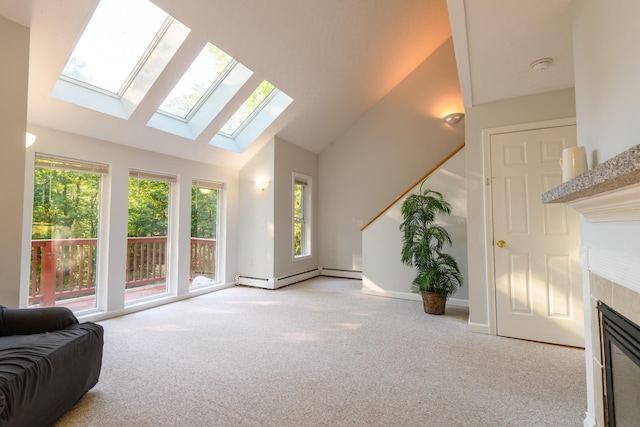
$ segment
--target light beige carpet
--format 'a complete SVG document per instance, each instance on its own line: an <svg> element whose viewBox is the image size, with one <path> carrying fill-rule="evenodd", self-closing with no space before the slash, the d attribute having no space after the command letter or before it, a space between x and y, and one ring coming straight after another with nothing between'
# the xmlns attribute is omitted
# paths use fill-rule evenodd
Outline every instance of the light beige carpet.
<svg viewBox="0 0 640 427"><path fill-rule="evenodd" d="M585 366L583 350L516 340L467 332L467 309L448 307L445 316L426 315L420 302L362 295L360 281L321 277L273 291L242 287L235 287L169 305L101 322L105 329L103 369L99 383L56 426L68 426L582 426L586 405Z"/></svg>

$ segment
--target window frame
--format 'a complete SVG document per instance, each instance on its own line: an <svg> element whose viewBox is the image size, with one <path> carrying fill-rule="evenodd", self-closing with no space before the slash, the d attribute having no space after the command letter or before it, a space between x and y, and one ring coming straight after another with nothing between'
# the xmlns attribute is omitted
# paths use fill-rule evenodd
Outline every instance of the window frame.
<svg viewBox="0 0 640 427"><path fill-rule="evenodd" d="M222 283L220 279L221 267L220 268L221 248L221 229L222 231L221 223L222 217L221 212L223 192L225 187L224 183L199 179L193 179L191 183L191 188L195 187L198 191L202 188L209 189L217 192L216 205L216 245L214 257L215 257L214 276L211 283L200 286L189 281L189 292L200 291L201 289L205 289L211 286L219 285ZM189 232L189 239L193 238Z"/></svg>
<svg viewBox="0 0 640 427"><path fill-rule="evenodd" d="M167 229L165 259L165 287L163 292L155 293L151 295L135 298L127 298L126 282L127 278L125 278L124 305L125 309L145 302L161 299L167 296L175 293L175 285L172 279L174 269L177 269L173 255L173 218L175 206L178 177L172 174L132 168L129 171L127 183L127 193L131 184L131 179L154 181L168 184L167 215ZM129 214L127 216L127 225L130 219ZM148 237L146 236L131 236L134 237ZM127 231L127 240L130 237ZM129 209L129 202L126 208ZM129 251L128 245L126 250ZM127 267L125 262L125 269Z"/></svg>
<svg viewBox="0 0 640 427"><path fill-rule="evenodd" d="M313 256L312 251L312 202L313 180L310 176L295 172L292 172L292 237L291 241L292 247L292 260L300 260L307 259ZM301 207L302 217L296 217L295 212L296 195L295 194L297 185L303 185ZM301 253L297 256L295 246L296 235L295 228L298 223L302 225L301 234Z"/></svg>
<svg viewBox="0 0 640 427"><path fill-rule="evenodd" d="M105 198L108 191L110 168L108 164L37 152L33 156L33 173L34 177L37 169L46 169L79 173L94 174L99 176L97 206L96 249L94 270L95 284L94 296L95 300L94 306L76 311L73 313L86 315L100 311L106 303L106 294L109 282L103 279L103 260L106 259L108 238L104 237L108 234L106 230L107 226L108 208ZM34 213L31 209L29 241L33 242L33 219ZM26 284L27 288L25 294L29 294L28 290L31 283L31 272ZM33 206L33 197L36 183L34 179L32 186L32 198L31 203ZM26 306L29 306L28 300Z"/></svg>

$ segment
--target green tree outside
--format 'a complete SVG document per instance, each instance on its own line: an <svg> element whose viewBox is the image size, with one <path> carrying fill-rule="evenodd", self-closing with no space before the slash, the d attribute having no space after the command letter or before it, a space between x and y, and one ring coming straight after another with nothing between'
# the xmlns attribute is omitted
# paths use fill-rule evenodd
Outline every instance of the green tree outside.
<svg viewBox="0 0 640 427"><path fill-rule="evenodd" d="M191 237L197 238L216 239L217 225L218 190L194 186L192 186L191 199Z"/></svg>
<svg viewBox="0 0 640 427"><path fill-rule="evenodd" d="M101 176L97 174L42 168L36 168L34 174L33 224L32 229L32 240L51 239L96 238L98 234L99 218L99 199Z"/></svg>
<svg viewBox="0 0 640 427"><path fill-rule="evenodd" d="M142 237L167 236L168 228L169 190L171 185L167 182L136 178L129 178L128 207L128 237Z"/></svg>

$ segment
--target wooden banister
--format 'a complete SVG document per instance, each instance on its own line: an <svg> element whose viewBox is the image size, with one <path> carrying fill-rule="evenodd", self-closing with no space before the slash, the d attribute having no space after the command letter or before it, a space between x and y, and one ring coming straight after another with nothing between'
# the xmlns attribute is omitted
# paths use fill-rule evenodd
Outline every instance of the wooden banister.
<svg viewBox="0 0 640 427"><path fill-rule="evenodd" d="M407 194L412 189L419 184L439 168L462 149L462 148L466 147L464 143L456 149L450 154L419 179L414 183L405 191L399 196L395 199L361 228L360 231L363 231L381 216Z"/></svg>

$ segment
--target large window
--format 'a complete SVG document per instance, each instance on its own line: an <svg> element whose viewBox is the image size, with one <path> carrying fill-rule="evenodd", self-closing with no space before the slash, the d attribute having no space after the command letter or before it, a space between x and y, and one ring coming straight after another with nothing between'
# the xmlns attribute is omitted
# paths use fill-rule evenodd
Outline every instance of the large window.
<svg viewBox="0 0 640 427"><path fill-rule="evenodd" d="M311 184L311 178L306 176L294 173L293 176L293 252L294 258L304 257L311 255Z"/></svg>
<svg viewBox="0 0 640 427"><path fill-rule="evenodd" d="M106 0L99 3L97 8L62 72L62 77L74 80L119 97L123 94L153 49L171 21L169 15L147 0Z"/></svg>
<svg viewBox="0 0 640 427"><path fill-rule="evenodd" d="M30 274L28 306L47 306L64 305L75 311L96 308L97 271L100 203L102 176L108 172L108 167L104 165L38 154L35 160Z"/></svg>
<svg viewBox="0 0 640 427"><path fill-rule="evenodd" d="M218 248L219 203L222 184L202 181L194 181L192 185L191 198L191 228L190 251L190 283L192 288L202 287L217 282Z"/></svg>
<svg viewBox="0 0 640 427"><path fill-rule="evenodd" d="M125 302L129 302L152 297L167 292L169 210L171 189L171 183L176 181L175 177L141 171L131 170L129 180L128 209L128 231L125 294Z"/></svg>

